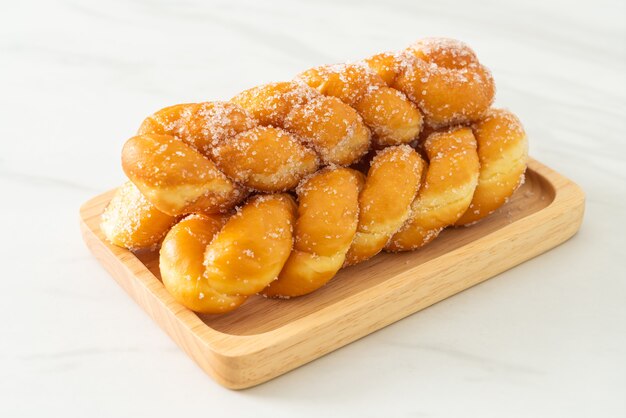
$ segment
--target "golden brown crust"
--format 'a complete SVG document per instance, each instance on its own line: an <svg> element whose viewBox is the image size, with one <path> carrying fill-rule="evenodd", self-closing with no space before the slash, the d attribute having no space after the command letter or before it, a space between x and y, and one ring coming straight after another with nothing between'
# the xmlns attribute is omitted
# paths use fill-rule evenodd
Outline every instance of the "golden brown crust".
<svg viewBox="0 0 626 418"><path fill-rule="evenodd" d="M374 146L378 148L412 142L419 133L422 123L422 117L417 108L399 91L388 87L380 76L379 76L363 63L353 63L322 66L310 69L301 74L297 77L324 95L335 97L354 108L362 117L365 124L372 130Z"/></svg>
<svg viewBox="0 0 626 418"><path fill-rule="evenodd" d="M169 135L146 134L133 137L126 142L122 154L122 166L127 176L150 202L161 211L172 216L197 212L214 213L231 208L245 197L245 191L230 180L216 167L214 163L190 146Z"/></svg>
<svg viewBox="0 0 626 418"><path fill-rule="evenodd" d="M180 104L164 108L156 112L145 119L138 130L138 135L149 134L156 134L175 136L208 157L213 148L227 139L258 126L257 122L242 108L232 103L216 101L211 102Z"/></svg>
<svg viewBox="0 0 626 418"><path fill-rule="evenodd" d="M202 313L215 314L228 312L240 306L246 300L247 296L229 295L220 293L211 287L205 277L204 254L207 247L223 226L225 219L218 215L205 215L195 214L187 217L171 228L164 240L160 252L159 266L164 286L177 301L191 310Z"/></svg>
<svg viewBox="0 0 626 418"><path fill-rule="evenodd" d="M480 64L473 50L463 43L455 40L444 38L428 38L419 41L400 53L383 53L367 59L366 63L380 75L389 85L405 93L422 111L426 124L435 127L441 127L470 122L481 117L493 101L495 94L495 85L488 69Z"/></svg>
<svg viewBox="0 0 626 418"><path fill-rule="evenodd" d="M345 168L329 168L320 171L303 182L298 188L298 216L294 232L295 239L294 248L276 280L261 292L267 297L292 297L307 294L319 288L328 282L343 265L344 259L356 232L358 217L358 195L363 181L361 173Z"/></svg>
<svg viewBox="0 0 626 418"><path fill-rule="evenodd" d="M308 146L316 151L323 163L327 164L348 165L356 161L368 151L370 143L370 133L357 112L337 98L325 96L301 82L278 82L252 88L237 95L232 100L252 114L263 125L269 125L282 128L298 137Z"/></svg>
<svg viewBox="0 0 626 418"><path fill-rule="evenodd" d="M372 257L382 250L394 233L402 226L409 216L411 204L415 198L420 186L423 171L425 163L416 151L407 145L386 148L378 152L371 162L371 166L368 172L364 187L359 196L359 219L357 232L346 256L345 265L352 265L366 260Z"/></svg>
<svg viewBox="0 0 626 418"><path fill-rule="evenodd" d="M236 214L229 218L224 226L207 247L204 256L205 276L210 286L219 292L231 295L249 295L259 292L275 280L290 254L293 241L293 226L295 221L296 205L292 197L286 194L277 194L273 195L258 195L251 198Z"/></svg>
<svg viewBox="0 0 626 418"><path fill-rule="evenodd" d="M293 189L301 179L317 170L319 166L319 160L315 152L305 147L291 135L281 129L259 126L230 138L213 148L211 155L219 168L231 179L250 188L267 192L279 192Z"/></svg>
<svg viewBox="0 0 626 418"><path fill-rule="evenodd" d="M157 208L172 215L200 210L209 213L230 208L238 202L248 189L264 192L286 191L293 188L302 178L316 170L320 163L350 165L359 160L369 150L371 130L376 147L412 142L420 132L422 122L420 113L405 96L417 104L426 116L428 124L434 127L466 122L480 117L493 100L493 81L488 70L479 63L473 51L463 43L447 39L432 38L419 41L399 54L380 54L361 63L318 67L300 74L299 81L275 83L253 88L239 94L230 102L192 103L167 107L147 118L140 127L139 136L166 135L180 140L206 158L208 162L196 155L191 157L190 166L200 166L207 171L212 183L194 181L174 175L168 167L155 167L161 174L141 167L152 167L154 163L171 164L167 158L178 159L166 152L163 158L153 158L147 153L137 152L130 156L124 156L125 168L131 179ZM139 149L128 146L123 153ZM134 140L135 146L146 143Z"/></svg>
<svg viewBox="0 0 626 418"><path fill-rule="evenodd" d="M295 187L301 178L316 171L320 163L314 151L310 150L295 137L282 129L261 126L241 107L231 102L206 102L208 103L184 104L164 108L145 119L139 130L139 134L152 134L169 135L179 139L209 159L230 179L246 188L266 192L284 191ZM207 207L208 212L213 211Z"/></svg>
<svg viewBox="0 0 626 418"><path fill-rule="evenodd" d="M391 239L385 248L391 251L406 251L416 249L433 240L440 232L444 228L455 223L467 209L471 201L477 183L479 172L479 164L474 136L470 128L454 128L447 131L432 133L423 145L429 158L429 165L424 183L411 207L411 214L409 219Z"/></svg>
<svg viewBox="0 0 626 418"><path fill-rule="evenodd" d="M477 141L478 155L480 162L480 173L477 186L468 209L456 223L458 225L469 225L478 221L502 206L523 182L528 158L528 145L525 132L518 118L509 111L502 109L490 109L484 117L471 126Z"/></svg>
<svg viewBox="0 0 626 418"><path fill-rule="evenodd" d="M118 188L102 215L101 222L101 229L108 240L115 245L135 250L155 247L175 222L176 218L160 211L149 202L131 182L127 182Z"/></svg>
<svg viewBox="0 0 626 418"><path fill-rule="evenodd" d="M248 296L258 292L271 297L291 297L310 293L327 283L341 267L366 260L381 250L400 251L415 249L433 240L445 226L474 223L503 204L522 181L527 159L527 141L519 120L508 111L489 109L495 89L489 71L479 63L473 51L460 42L444 39L425 39L397 54L379 54L361 63L318 67L302 73L296 81L269 84L244 91L229 102L195 103L167 107L148 117L123 149L123 168L132 182L122 187L103 216L102 229L113 243L135 249L156 245L181 213L205 212L187 217L172 228L163 241L160 264L164 285L180 303L200 313L224 313L239 306ZM224 217L205 213L230 210L252 192L272 193L293 190L297 184L298 204L287 194L262 194L251 197L235 214ZM361 172L340 166L361 167Z"/></svg>

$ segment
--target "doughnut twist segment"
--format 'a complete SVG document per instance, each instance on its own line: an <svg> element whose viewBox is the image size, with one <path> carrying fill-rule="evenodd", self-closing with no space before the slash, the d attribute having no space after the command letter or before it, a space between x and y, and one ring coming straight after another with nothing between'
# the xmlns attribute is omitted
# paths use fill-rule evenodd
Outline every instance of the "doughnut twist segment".
<svg viewBox="0 0 626 418"><path fill-rule="evenodd" d="M258 293L270 284L278 275L290 254L293 246L293 228L297 208L292 196L285 194L275 194L273 195L257 195L251 198L243 208L231 217L211 242L204 253L205 278L210 286L220 292L232 295L246 295Z"/></svg>
<svg viewBox="0 0 626 418"><path fill-rule="evenodd" d="M196 312L217 314L227 312L236 308L246 301L247 296L241 295L229 295L219 292L213 288L205 277L204 252L224 225L225 219L218 215L193 214L183 219L169 231L160 251L159 266L163 283L171 295L180 303Z"/></svg>
<svg viewBox="0 0 626 418"><path fill-rule="evenodd" d="M103 214L100 225L102 231L109 241L115 245L133 250L148 248L156 248L169 229L176 223L177 218L161 212L150 203L131 181L119 187Z"/></svg>
<svg viewBox="0 0 626 418"><path fill-rule="evenodd" d="M364 177L360 172L345 168L326 168L304 181L297 189L298 199L298 214L294 232L295 237L294 248L276 280L263 290L262 294L271 297L290 297L303 295L318 289L330 280L342 266L357 230L359 215L359 193L363 186Z"/></svg>
<svg viewBox="0 0 626 418"><path fill-rule="evenodd" d="M188 213L203 212L217 212L228 210L246 197L246 191L233 182L210 160L185 143L170 135L149 134L134 136L124 145L122 163L125 173L147 199L159 210L171 216L176 216Z"/></svg>
<svg viewBox="0 0 626 418"><path fill-rule="evenodd" d="M512 112L502 109L490 109L483 118L473 124L472 127L477 143L480 166L480 172L476 189L468 209L455 224L460 225L470 225L484 218L506 203L512 194L523 184L528 158L528 143L524 129L518 118Z"/></svg>
<svg viewBox="0 0 626 418"><path fill-rule="evenodd" d="M476 146L476 141L470 128L454 128L447 131L433 133L428 137L423 146L429 160L429 164L424 183L417 197L411 205L411 214L408 221L393 236L385 248L391 251L404 251L416 249L433 240L446 227L455 223L468 208L478 181L480 167Z"/></svg>
<svg viewBox="0 0 626 418"><path fill-rule="evenodd" d="M410 100L417 104L423 114L426 125L437 128L457 124L463 124L479 119L492 104L495 94L495 85L490 71L479 62L474 51L462 42L445 38L428 38L419 41L400 53L382 53L364 60L388 85L405 93Z"/></svg>
<svg viewBox="0 0 626 418"><path fill-rule="evenodd" d="M317 170L319 163L317 156L287 132L277 128L261 126L242 108L232 103L222 102L178 105L163 109L146 119L141 126L137 135L126 142L122 154L122 166L128 177L158 209L171 215L199 212L211 213L228 210L245 198L250 189L271 192L286 190L295 187L302 177Z"/></svg>
<svg viewBox="0 0 626 418"><path fill-rule="evenodd" d="M420 189L422 178L426 168L426 164L419 154L407 145L386 148L377 153L371 161L364 187L359 196L359 220L357 230L345 260L345 266L356 264L372 257L382 250L395 232L406 222L410 215L410 207Z"/></svg>
<svg viewBox="0 0 626 418"><path fill-rule="evenodd" d="M295 220L296 206L293 198L285 194L255 195L234 215L227 219L218 215L193 214L186 217L168 232L162 243L159 262L163 284L178 302L197 312L214 314L228 312L240 306L248 296L259 292L269 285L277 276L290 255L293 243L293 224Z"/></svg>
<svg viewBox="0 0 626 418"><path fill-rule="evenodd" d="M178 138L214 162L219 169L225 173L227 177L248 188L268 192L273 192L293 188L303 176L317 170L319 162L314 152L303 145L294 136L283 130L260 125L242 108L232 103L224 102L211 102L207 103L178 105L160 110L146 119L139 129L139 134L168 134Z"/></svg>
<svg viewBox="0 0 626 418"><path fill-rule="evenodd" d="M409 101L405 95L398 90L388 87L382 78L363 63L351 63L322 66L310 69L300 74L297 78L327 96L336 97L356 110L372 133L373 144L375 148L382 148L388 146L409 143L417 137L422 127L422 116L413 103Z"/></svg>
<svg viewBox="0 0 626 418"><path fill-rule="evenodd" d="M240 93L230 100L246 110L263 125L279 127L293 134L305 144L317 152L323 164L349 165L355 162L367 152L370 146L371 134L356 110L335 97L323 95L301 82L292 81L272 83L255 87Z"/></svg>

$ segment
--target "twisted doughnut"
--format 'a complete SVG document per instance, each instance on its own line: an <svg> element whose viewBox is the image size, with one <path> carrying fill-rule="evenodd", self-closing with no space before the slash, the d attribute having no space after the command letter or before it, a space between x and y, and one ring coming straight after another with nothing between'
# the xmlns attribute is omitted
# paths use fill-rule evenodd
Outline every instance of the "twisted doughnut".
<svg viewBox="0 0 626 418"><path fill-rule="evenodd" d="M476 189L468 209L457 221L456 225L469 225L478 221L502 206L524 181L524 175L528 158L528 145L525 132L518 118L512 112L502 109L490 109L483 118L471 125L477 141L479 159L481 168Z"/></svg>
<svg viewBox="0 0 626 418"><path fill-rule="evenodd" d="M416 249L433 240L439 234L442 229L455 223L463 214L469 206L478 181L480 167L476 147L476 141L470 128L453 128L447 131L431 133L423 146L429 160L429 164L424 183L417 197L411 205L411 214L408 220L393 236L385 248L391 251L404 251Z"/></svg>
<svg viewBox="0 0 626 418"><path fill-rule="evenodd" d="M246 197L246 189L274 192L294 188L302 177L318 169L317 156L288 133L279 129L261 126L242 108L232 103L222 102L177 105L160 110L146 119L139 128L139 135L128 140L122 152L122 167L129 178L158 209L171 215L191 213L200 211L210 213L229 209Z"/></svg>
<svg viewBox="0 0 626 418"><path fill-rule="evenodd" d="M407 145L390 147L378 152L372 160L367 175L364 187L359 196L359 218L357 231L346 257L345 265L353 265L371 258L383 249L393 234L403 225L410 215L410 207L420 187L425 164L417 152Z"/></svg>
<svg viewBox="0 0 626 418"><path fill-rule="evenodd" d="M244 303L248 296L259 292L275 279L290 254L292 246L292 228L295 212L295 204L290 196L282 194L252 197L242 209L227 220L223 216L197 214L189 215L173 227L164 238L160 252L159 265L164 286L178 302L198 313L224 313L234 309Z"/></svg>
<svg viewBox="0 0 626 418"><path fill-rule="evenodd" d="M344 64L330 65L313 68L304 72L297 77L324 95L336 97L355 109L361 116L373 135L373 141L376 148L412 142L419 134L422 123L422 118L420 113L404 94L387 86L382 78L361 62L356 64Z"/></svg>
<svg viewBox="0 0 626 418"><path fill-rule="evenodd" d="M302 177L315 171L318 167L318 159L314 152L303 145L292 135L280 129L261 126L242 108L232 103L224 102L209 102L211 103L185 104L165 108L146 118L139 129L138 134L167 134L178 138L205 156L209 157L226 176L248 188L268 192L281 191L295 187Z"/></svg>
<svg viewBox="0 0 626 418"><path fill-rule="evenodd" d="M304 180L297 190L298 198L298 216L294 232L295 240L292 252L279 274L277 279L261 292L266 296L279 296L286 297L297 296L312 292L322 286L335 275L342 266L357 229L359 210L358 204L359 192L363 183L363 175L357 171L345 168L327 168Z"/></svg>
<svg viewBox="0 0 626 418"><path fill-rule="evenodd" d="M118 188L114 196L108 205L101 218L100 228L110 242L116 245L133 250L156 247L161 240L176 221L176 218L165 214L156 209L131 182L127 182Z"/></svg>
<svg viewBox="0 0 626 418"><path fill-rule="evenodd" d="M219 292L231 295L248 295L260 292L276 278L290 255L293 243L293 225L295 221L296 206L292 197L286 194L275 194L273 195L257 195L252 197L243 208L230 218L205 249L204 256L204 277L212 288Z"/></svg>
<svg viewBox="0 0 626 418"><path fill-rule="evenodd" d="M149 134L135 136L125 143L122 156L122 165L127 176L156 208L169 215L175 215L205 211L216 212L229 209L247 196L244 190L225 176L213 162L185 143L170 135Z"/></svg>
<svg viewBox="0 0 626 418"><path fill-rule="evenodd" d="M336 98L322 95L310 87L298 82L284 82L253 88L233 98L233 103L222 102L178 105L163 109L145 120L138 131L139 135L128 140L123 150L122 166L128 177L159 210L171 215L199 212L213 213L230 209L244 198L248 189L269 192L291 190L305 176L317 170L320 162L348 165L358 160L369 148L370 132L356 111Z"/></svg>
<svg viewBox="0 0 626 418"><path fill-rule="evenodd" d="M371 136L361 117L354 109L335 97L325 96L303 83L292 81L273 83L252 88L237 95L231 101L240 105L262 124L280 127L295 135L317 152L324 164L350 165L365 154L369 148Z"/></svg>
<svg viewBox="0 0 626 418"><path fill-rule="evenodd" d="M527 141L519 120L511 112L488 108L493 98L493 79L468 47L458 42L431 39L419 42L400 54L380 54L365 61L374 72L359 64L318 67L302 73L296 81L270 84L245 91L228 102L185 104L163 109L143 121L137 136L128 140L123 153L123 167L132 182L119 189L104 215L102 229L111 242L128 248L155 247L180 214L195 212L172 227L163 240L160 258L163 283L180 303L198 312L217 313L233 310L255 292L270 297L290 297L310 293L327 283L341 267L364 261L382 250L403 251L418 248L434 239L444 227L474 223L502 205L522 182L527 159ZM227 212L253 191L275 193L294 189L296 185L297 203L287 194L252 195L234 215L216 215L210 213ZM420 150L428 162L406 143L414 140L422 129L421 115L413 103L423 112L425 124L420 140ZM341 165L353 164L368 152L367 175Z"/></svg>
<svg viewBox="0 0 626 418"><path fill-rule="evenodd" d="M243 304L248 297L239 295L229 295L220 293L210 286L205 278L204 253L207 247L224 225L225 219L217 215L211 215L193 214L183 219L170 230L163 241L160 252L159 266L162 280L165 287L178 302L197 312L206 313L224 313L234 309Z"/></svg>
<svg viewBox="0 0 626 418"><path fill-rule="evenodd" d="M364 60L388 85L401 91L415 103L423 113L426 124L435 127L466 123L480 118L492 103L495 95L495 85L490 71L479 62L474 51L462 42L445 38L428 38L419 41L400 53L382 53Z"/></svg>

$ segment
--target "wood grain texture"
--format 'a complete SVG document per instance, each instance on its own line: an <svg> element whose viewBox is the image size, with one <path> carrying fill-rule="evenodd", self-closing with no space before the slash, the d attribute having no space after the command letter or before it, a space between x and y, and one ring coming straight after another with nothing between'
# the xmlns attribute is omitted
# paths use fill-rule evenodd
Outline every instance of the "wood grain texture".
<svg viewBox="0 0 626 418"><path fill-rule="evenodd" d="M530 160L526 182L503 208L475 226L447 229L434 242L417 251L398 254L381 254L369 261L343 270L326 286L310 295L289 300L270 300L255 296L234 312L223 315L198 315L177 303L162 286L158 269L158 254L153 252L136 254L107 243L99 229L100 215L115 191L110 191L86 202L80 210L81 228L86 244L116 280L172 338L186 352L210 375L222 385L235 389L250 387L271 379L483 281L558 245L574 235L582 222L584 207L584 194L577 185L536 161Z"/></svg>

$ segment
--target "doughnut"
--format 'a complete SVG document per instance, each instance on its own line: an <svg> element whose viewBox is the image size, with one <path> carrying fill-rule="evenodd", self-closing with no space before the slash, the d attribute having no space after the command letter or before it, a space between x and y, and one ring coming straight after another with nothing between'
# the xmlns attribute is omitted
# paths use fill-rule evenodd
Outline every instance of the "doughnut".
<svg viewBox="0 0 626 418"><path fill-rule="evenodd" d="M319 166L319 160L315 152L305 147L291 135L285 131L277 128L259 126L230 138L214 148L211 156L219 168L232 180L249 188L266 192L278 192L293 189L303 177L316 171Z"/></svg>
<svg viewBox="0 0 626 418"><path fill-rule="evenodd" d="M315 150L323 164L349 165L361 158L369 149L371 136L361 117L354 109L335 97L325 96L303 83L292 81L267 84L244 91L230 100L245 109L262 124L281 128L300 138L308 146Z"/></svg>
<svg viewBox="0 0 626 418"><path fill-rule="evenodd" d="M474 51L462 42L445 38L426 38L415 43L405 50L398 53L382 53L364 60L388 85L405 93L410 100L417 104L423 115L426 124L436 128L466 123L479 119L487 110L492 103L495 95L495 85L490 71L479 62Z"/></svg>
<svg viewBox="0 0 626 418"><path fill-rule="evenodd" d="M173 216L197 212L215 213L229 209L246 197L245 190L230 180L218 169L214 163L190 146L170 135L146 134L133 137L125 143L122 153L122 166L126 175L149 201L160 211Z"/></svg>
<svg viewBox="0 0 626 418"><path fill-rule="evenodd" d="M214 213L230 209L244 198L249 190L265 192L279 192L293 189L303 177L316 171L322 162L348 165L357 160L368 150L371 134L356 111L336 98L324 96L301 82L287 82L258 87L242 93L229 102L219 102L182 104L165 108L146 118L139 128L138 135L128 140L123 150L122 165L127 176L158 209L171 215L181 215L195 212Z"/></svg>
<svg viewBox="0 0 626 418"><path fill-rule="evenodd" d="M212 148L226 139L256 127L257 123L244 109L229 102L205 102L201 103L190 103L176 105L164 108L147 117L140 126L136 135L155 134L175 136L205 155L210 155Z"/></svg>
<svg viewBox="0 0 626 418"><path fill-rule="evenodd" d="M296 204L289 194L254 195L236 214L229 218L225 225L215 236L207 247L204 255L205 277L212 288L221 293L232 295L250 295L261 291L276 279L291 252L293 243L293 229L296 213Z"/></svg>
<svg viewBox="0 0 626 418"><path fill-rule="evenodd" d="M165 287L172 296L181 304L196 312L210 314L224 313L233 310L245 302L248 296L221 294L211 287L205 277L204 256L205 251L215 235L220 231L224 223L223 217L216 215L193 214L188 216L172 227L165 237L160 250L159 265L162 280Z"/></svg>
<svg viewBox="0 0 626 418"><path fill-rule="evenodd" d="M352 265L366 260L372 257L382 250L394 233L402 226L409 216L411 205L420 187L424 162L417 152L407 145L384 148L378 152L372 160L366 179L364 187L359 196L359 216L357 231L346 257L345 265Z"/></svg>
<svg viewBox="0 0 626 418"><path fill-rule="evenodd" d="M457 225L470 225L487 216L503 205L519 186L523 183L528 157L528 145L525 132L518 118L509 111L502 109L490 109L484 117L471 126L477 142L477 148L480 165L480 172L476 189L468 209L456 222Z"/></svg>
<svg viewBox="0 0 626 418"><path fill-rule="evenodd" d="M105 236L112 244L134 250L156 247L167 232L175 222L176 218L168 215L155 208L131 182L127 182L117 189L113 197L102 214L100 227Z"/></svg>
<svg viewBox="0 0 626 418"><path fill-rule="evenodd" d="M355 235L358 221L358 195L363 182L362 173L346 168L327 168L304 180L297 190L298 196L298 213L294 233L294 248L276 280L263 290L262 294L269 297L290 297L303 295L312 292L327 283L343 265L346 254Z"/></svg>
<svg viewBox="0 0 626 418"><path fill-rule="evenodd" d="M316 171L319 165L318 158L314 151L309 149L293 136L284 130L261 126L241 106L228 102L207 102L194 104L183 104L165 108L146 118L139 129L138 134L155 134L168 135L178 138L212 161L229 179L247 188L267 192L277 192L294 188L303 177ZM146 165L144 161L137 162Z"/></svg>
<svg viewBox="0 0 626 418"><path fill-rule="evenodd" d="M429 136L423 146L429 160L429 164L424 183L417 196L411 205L411 213L409 218L393 236L385 248L390 251L406 251L418 248L433 240L439 234L442 229L455 223L468 208L473 196L478 180L480 166L476 148L476 141L471 129L466 127L459 127L440 132L435 132Z"/></svg>
<svg viewBox="0 0 626 418"><path fill-rule="evenodd" d="M326 285L341 268L364 262L382 251L394 252L415 250L435 239L444 228L471 225L500 208L523 182L528 158L528 141L518 117L507 110L490 108L496 90L490 73L466 44L448 39L428 37L399 52L379 54L355 63L318 66L300 73L294 80L257 86L240 93L227 102L184 103L162 109L147 117L122 149L122 168L130 181L118 189L102 215L101 230L110 243L134 250L160 248L159 263L163 285L178 303L204 315L231 312L255 294L275 299L304 296Z"/></svg>
<svg viewBox="0 0 626 418"><path fill-rule="evenodd" d="M299 74L298 78L324 95L335 97L352 107L361 115L365 124L372 132L372 140L376 148L407 143L413 141L419 133L422 125L422 118L418 109L406 97L403 93L387 86L380 76L362 63L320 66Z"/></svg>

